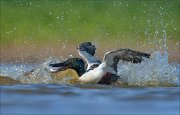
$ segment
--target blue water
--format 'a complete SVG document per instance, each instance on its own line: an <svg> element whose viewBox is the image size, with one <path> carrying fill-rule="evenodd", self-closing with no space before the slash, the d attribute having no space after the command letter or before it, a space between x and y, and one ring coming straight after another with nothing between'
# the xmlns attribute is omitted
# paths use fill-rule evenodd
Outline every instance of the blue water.
<svg viewBox="0 0 180 115"><path fill-rule="evenodd" d="M180 115L180 92L179 87L143 87L145 86L137 87L119 87L103 85L87 84L76 84L72 85L64 84L21 84L19 85L5 85L7 86L0 85L0 115L16 115L49 114L47 115L56 114L91 114L130 114L134 115L137 114L162 115ZM38 65L31 64L33 65L19 64L1 64L0 68L1 72L1 75L6 75L10 76L12 75L15 77L24 72L32 69ZM179 64L177 64L177 73L180 68Z"/></svg>
<svg viewBox="0 0 180 115"><path fill-rule="evenodd" d="M16 114L20 115L23 114L160 114L167 115L165 114L172 115L179 115L180 111L179 110L180 100L179 96L180 92L178 87L164 88L121 88L107 86L97 85L57 85L49 84L47 85L40 84L36 85L23 85L5 86L1 86L1 115L8 114L12 115Z"/></svg>

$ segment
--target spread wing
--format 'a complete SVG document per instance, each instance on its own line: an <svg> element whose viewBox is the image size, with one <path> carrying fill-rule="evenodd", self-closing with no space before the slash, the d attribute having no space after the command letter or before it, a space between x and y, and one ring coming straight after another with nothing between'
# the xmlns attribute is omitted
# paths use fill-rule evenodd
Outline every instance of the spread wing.
<svg viewBox="0 0 180 115"><path fill-rule="evenodd" d="M89 69L93 66L97 64L99 65L101 62L99 59L94 56L91 55L85 51L80 51L78 50L79 55L82 57L83 57L83 58L86 62L88 66L87 69L88 70Z"/></svg>
<svg viewBox="0 0 180 115"><path fill-rule="evenodd" d="M90 42L86 42L82 43L77 47L79 55L86 61L87 65L86 71L87 70L92 69L98 66L101 62L96 56L93 55L95 55L96 47Z"/></svg>
<svg viewBox="0 0 180 115"><path fill-rule="evenodd" d="M150 57L150 54L145 53L137 51L134 51L130 49L120 49L118 50L114 50L106 53L103 60L106 64L114 68L116 72L117 70L117 65L119 61L119 60L128 61L134 63L141 63L141 62L143 59L143 57L148 58Z"/></svg>

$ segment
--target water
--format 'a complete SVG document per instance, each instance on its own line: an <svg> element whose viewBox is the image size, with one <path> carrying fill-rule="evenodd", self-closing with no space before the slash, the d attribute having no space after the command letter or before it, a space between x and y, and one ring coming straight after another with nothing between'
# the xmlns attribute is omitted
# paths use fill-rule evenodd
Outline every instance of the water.
<svg viewBox="0 0 180 115"><path fill-rule="evenodd" d="M161 52L154 52L153 54L152 52L150 59L146 59L145 57L143 62L138 64L133 64L129 62L127 62L119 61L118 66L118 76L120 76L120 78L119 82L124 81L122 82L132 86L161 86L175 86L179 84L179 69L178 64L169 64L168 61L168 57L164 54L159 53ZM25 64L13 64L15 65L9 64L1 64L0 70L1 70L0 74L3 76L8 76L12 78L20 81L20 82L28 84L45 83L71 84L70 81L71 79L75 79L74 76L76 75L66 75L66 77L58 77L58 79L56 79L55 75L50 74L49 69L49 63L53 63L62 61L62 59L52 58L48 58L44 63L40 64L33 65ZM33 69L32 73L27 75L27 74L23 75L26 71L30 71ZM122 86L121 84L117 84L117 86ZM75 83L76 84L79 82Z"/></svg>
<svg viewBox="0 0 180 115"><path fill-rule="evenodd" d="M5 64L1 63L0 68L0 75L10 77L14 79L20 78L23 83L29 84L4 85L0 84L0 114L4 115L41 114L128 114L145 114L180 115L180 93L179 89L180 83L180 64L177 63L173 64L168 64L168 46L167 41L175 40L179 37L178 27L179 23L178 6L179 1L141 1L141 3L134 1L116 1L101 3L103 1L89 1L86 3L80 3L69 1L59 2L48 0L46 2L26 1L25 2L19 1L7 2L4 0L2 3L2 21L4 25L2 29L2 44L11 42L21 49L20 51L13 47L8 50L12 51L9 57L14 59L20 52L26 56L31 56L36 59L42 59L41 55L45 55L52 56L49 49L37 52L33 49L35 41L52 41L60 43L63 42L63 45L53 52L67 52L66 47L68 42L81 41L87 40L94 41L108 42L109 38L112 46L116 43L121 46L123 41L127 41L126 47L136 44L138 48L144 48L144 39L148 39L148 45L145 47L153 51L151 58L139 64L135 64L119 62L118 67L118 74L124 82L128 84L124 86L112 86L92 84L70 84L62 79L53 83L47 68L47 64L57 59L50 59L41 64L23 64L11 63ZM30 78L21 76L24 72L33 70L31 69L36 68ZM178 47L179 43L178 41L176 46L170 45L169 49L173 52L174 47ZM8 52L1 52L5 59ZM28 46L28 42L33 42L33 45ZM36 55L31 54L31 49ZM3 45L7 48L7 44ZM25 43L25 47L21 46ZM162 51L162 54L157 51ZM154 48L150 47L152 44ZM24 48L24 54L22 51Z"/></svg>
<svg viewBox="0 0 180 115"><path fill-rule="evenodd" d="M152 114L177 115L180 113L179 108L179 96L180 92L178 87L165 88L158 87L160 88L120 88L107 86L97 85L66 85L40 84L38 85L23 85L5 86L1 86L1 114L12 114L10 115L19 114L17 115L24 114L83 114L149 114L154 115Z"/></svg>
<svg viewBox="0 0 180 115"><path fill-rule="evenodd" d="M1 114L7 114L11 115L18 114L18 115L25 114L90 114L159 114L170 115L168 114L178 115L180 112L179 110L180 100L179 96L180 94L179 86L164 87L162 83L163 79L167 84L166 80L170 80L167 82L179 82L178 80L180 77L178 73L180 69L179 64L169 64L165 61L161 63L162 56L160 59L155 53L155 58L150 59L150 61L145 60L142 64L138 65L133 65L129 63L118 63L118 73L124 77L129 82L131 86L123 86L125 87L103 85L91 84L52 84L48 83L34 84L27 84L0 86L1 98ZM43 69L47 64L53 60L51 59L44 62L46 63L33 65L29 64L1 64L0 68L1 72L1 75L7 75L13 78L17 78L20 74L26 71L29 71L33 68L41 67L37 72L47 72ZM157 85L145 85L144 83L150 80L157 80L151 83L160 83ZM152 66L157 72L156 79L151 76L153 72ZM139 69L143 67L144 69L140 75ZM158 59L159 64L153 65ZM164 67L167 69L166 74L164 74ZM143 79L143 75L146 75ZM129 74L133 72L133 74ZM134 79L131 78L134 77Z"/></svg>
<svg viewBox="0 0 180 115"><path fill-rule="evenodd" d="M121 76L122 80L128 84L124 86L119 86L91 84L69 84L66 81L64 85L59 81L60 84L55 84L51 82L51 77L48 72L47 65L53 62L62 61L60 60L51 58L41 64L1 64L0 67L1 72L0 73L3 76L8 76L14 79L16 79L20 76L25 72L34 69L34 71L32 75L33 79L23 76L28 79L29 84L25 84L0 86L0 94L1 92L0 100L1 108L0 114L6 115L6 114L10 115L37 114L103 114L148 114L155 115L159 114L168 115L180 115L180 108L179 110L180 103L180 94L179 85L180 77L179 73L180 69L180 64L176 63L168 63L168 54L162 54L159 52L154 52L150 59L146 59L140 64L133 64L119 61L118 66L118 75ZM39 78L35 80L34 78Z"/></svg>
<svg viewBox="0 0 180 115"><path fill-rule="evenodd" d="M178 64L169 64L168 61L168 54L162 54L159 52L154 52L153 54L152 52L150 59L144 59L144 61L143 62L139 64L135 64L124 62L120 62L118 65L118 75L127 82L128 82L129 85L146 86L162 86L165 84L174 84L172 83L178 84L179 82L178 78L179 74L179 69Z"/></svg>

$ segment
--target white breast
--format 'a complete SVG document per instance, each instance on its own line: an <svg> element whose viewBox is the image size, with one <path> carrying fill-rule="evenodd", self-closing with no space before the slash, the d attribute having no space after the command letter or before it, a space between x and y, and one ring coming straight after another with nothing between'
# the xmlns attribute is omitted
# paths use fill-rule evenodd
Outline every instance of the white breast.
<svg viewBox="0 0 180 115"><path fill-rule="evenodd" d="M79 78L80 82L85 83L93 83L91 84L95 83L98 83L102 78L105 74L105 73L101 67L100 66L96 68L87 72L84 74Z"/></svg>
<svg viewBox="0 0 180 115"><path fill-rule="evenodd" d="M108 72L115 74L117 73L111 68L111 67L106 65L105 63L101 63L98 67L94 69L87 72L80 77L79 76L79 81L83 83L93 83L91 84L96 83L97 83L102 79L104 75Z"/></svg>

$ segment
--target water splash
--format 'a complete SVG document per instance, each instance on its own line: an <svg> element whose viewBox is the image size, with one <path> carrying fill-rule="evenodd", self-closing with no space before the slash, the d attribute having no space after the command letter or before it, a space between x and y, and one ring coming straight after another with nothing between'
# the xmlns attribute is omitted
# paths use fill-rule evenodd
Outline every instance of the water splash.
<svg viewBox="0 0 180 115"><path fill-rule="evenodd" d="M168 30L168 26L172 25L166 20L166 15L168 14L164 13L167 10L163 8L163 6L154 11L154 7L157 5L155 1L154 6L150 7L148 7L148 11L152 11L154 13L147 13L147 26L145 30L145 36L147 37L147 41L148 43L146 47L148 47L148 49L152 51L151 58L149 59L144 59L143 63L138 64L134 64L126 62L119 62L118 69L118 74L124 82L125 82L129 85L144 86L171 86L174 84L178 84L178 70L179 68L174 65L168 63L168 59L171 52L168 52L168 40L171 39L167 34Z"/></svg>
<svg viewBox="0 0 180 115"><path fill-rule="evenodd" d="M168 57L160 52L157 51L153 53L149 59L145 58L144 57L144 61L141 62L143 63L135 64L128 62L120 61L118 64L118 76L120 76L120 80L127 84L129 86L177 86L178 82L178 69L177 64L173 65L168 63ZM70 73L66 72L64 74L60 75L61 77L60 79L59 76L54 76L54 78L52 78L52 76L48 68L49 63L57 63L62 61L62 59L53 58L49 58L48 60L43 63L37 66L32 70L22 74L23 70L29 66L23 65L25 66L15 67L12 73L15 75L9 76L23 83L33 84L40 83L52 83L65 84L69 84L71 80L76 74L73 72ZM11 73L9 69L7 73ZM18 74L22 73L21 74L21 75Z"/></svg>
<svg viewBox="0 0 180 115"><path fill-rule="evenodd" d="M123 82L125 82L129 85L136 86L170 86L174 85L178 83L177 70L178 69L174 66L169 64L167 55L164 55L160 52L157 51L153 53L152 54L150 59L144 59L144 61L142 63L138 64L133 64L128 62L124 62L120 61L118 65L118 74Z"/></svg>
<svg viewBox="0 0 180 115"><path fill-rule="evenodd" d="M0 67L0 76L7 76L12 78L15 79L20 75L21 75L27 71L30 71L31 69L36 67L38 65L34 64L28 64L28 67L27 64L1 64Z"/></svg>
<svg viewBox="0 0 180 115"><path fill-rule="evenodd" d="M56 63L61 62L61 60L57 58L51 58L51 57L48 59L43 63L38 66L34 69L32 69L32 70L25 73L17 77L16 80L17 80L23 83L33 84L40 83L50 83L51 79L51 77L48 67L50 63Z"/></svg>

